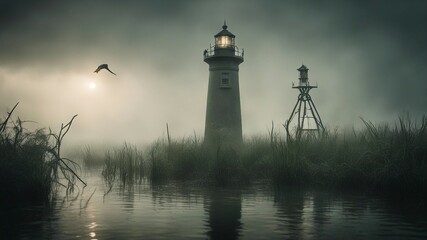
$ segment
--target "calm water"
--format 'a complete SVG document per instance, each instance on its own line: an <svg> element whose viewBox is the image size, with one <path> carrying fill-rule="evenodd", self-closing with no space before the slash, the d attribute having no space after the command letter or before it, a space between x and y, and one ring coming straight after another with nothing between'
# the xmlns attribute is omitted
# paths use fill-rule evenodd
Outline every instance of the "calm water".
<svg viewBox="0 0 427 240"><path fill-rule="evenodd" d="M286 189L279 192L274 190L267 184L259 183L243 187L208 188L189 183L173 183L152 187L147 183L123 190L117 187L104 197L107 188L97 173L91 173L86 176L89 185L77 198L66 201L58 200L52 210L37 206L16 209L2 210L0 239L175 239L427 239L427 217L413 204L391 204L384 199L353 194L340 194L331 192L294 189Z"/></svg>

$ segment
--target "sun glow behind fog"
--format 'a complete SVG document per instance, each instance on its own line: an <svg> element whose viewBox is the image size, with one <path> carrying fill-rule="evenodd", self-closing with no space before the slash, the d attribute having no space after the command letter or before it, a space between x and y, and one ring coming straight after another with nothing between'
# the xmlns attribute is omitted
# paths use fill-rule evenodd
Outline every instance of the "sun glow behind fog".
<svg viewBox="0 0 427 240"><path fill-rule="evenodd" d="M90 91L91 90L95 90L97 88L97 84L93 81L90 81L87 85Z"/></svg>

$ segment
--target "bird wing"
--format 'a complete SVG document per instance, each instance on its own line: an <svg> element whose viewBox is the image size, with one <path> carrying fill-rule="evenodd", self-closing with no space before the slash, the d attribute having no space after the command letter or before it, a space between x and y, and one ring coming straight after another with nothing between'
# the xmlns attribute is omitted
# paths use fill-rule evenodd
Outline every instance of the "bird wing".
<svg viewBox="0 0 427 240"><path fill-rule="evenodd" d="M117 76L118 75L113 72L107 67L106 66L106 70L107 70L111 73Z"/></svg>
<svg viewBox="0 0 427 240"><path fill-rule="evenodd" d="M100 65L94 72L98 73L98 72L102 69Z"/></svg>

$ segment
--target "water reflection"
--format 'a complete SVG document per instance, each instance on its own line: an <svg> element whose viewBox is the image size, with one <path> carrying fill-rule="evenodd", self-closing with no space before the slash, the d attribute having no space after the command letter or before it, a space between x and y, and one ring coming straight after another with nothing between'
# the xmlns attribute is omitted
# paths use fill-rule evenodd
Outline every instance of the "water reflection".
<svg viewBox="0 0 427 240"><path fill-rule="evenodd" d="M129 188L125 190L121 190L120 194L122 199L122 209L126 212L133 212L135 207L134 208L135 196L135 192L134 188Z"/></svg>
<svg viewBox="0 0 427 240"><path fill-rule="evenodd" d="M307 189L295 188L283 188L273 190L274 204L277 210L276 215L278 228L276 229L284 238L297 239L319 239L344 238L351 236L356 239L362 239L368 237L370 233L366 233L370 226L370 219L366 217L367 211L370 205L367 197L352 196L348 200L347 197L339 196L336 202L331 192L313 191L307 191Z"/></svg>
<svg viewBox="0 0 427 240"><path fill-rule="evenodd" d="M427 239L427 211L410 203L390 204L384 199L358 193L347 194L339 193L330 190L322 191L294 188L271 189L266 183L256 183L243 187L215 187L185 182L171 182L159 185L142 184L126 190L116 187L105 197L103 183L96 178L90 181L92 188L81 194L78 201L72 203L59 200L50 209L43 206L23 206L18 209L0 209L0 239L181 239L388 239ZM94 187L100 190L93 191Z"/></svg>
<svg viewBox="0 0 427 240"><path fill-rule="evenodd" d="M288 238L293 239L299 239L303 238L304 230L306 230L303 225L304 221L303 217L304 209L305 191L298 189L276 189L274 192L274 206L277 207L277 216L279 229L276 229Z"/></svg>
<svg viewBox="0 0 427 240"><path fill-rule="evenodd" d="M32 237L27 236L43 236L47 234L52 230L53 226L43 224L47 221L57 221L59 212L63 207L63 202L56 202L49 206L38 203L14 206L2 205L0 207L0 239L35 239Z"/></svg>
<svg viewBox="0 0 427 240"><path fill-rule="evenodd" d="M91 223L87 225L87 226L89 230L89 236L91 240L98 240L94 237L96 237L96 231L95 233L96 227L99 225L95 222L91 222Z"/></svg>
<svg viewBox="0 0 427 240"><path fill-rule="evenodd" d="M206 234L209 239L238 239L242 228L241 217L242 200L241 191L237 189L223 188L214 188L207 191L205 202L205 210L208 215L206 225L208 229Z"/></svg>
<svg viewBox="0 0 427 240"><path fill-rule="evenodd" d="M327 194L323 192L314 192L312 196L313 217L314 227L315 234L318 236L322 235L324 231L324 227L330 223L331 215L330 217L331 211L331 204L332 198L331 200L330 194Z"/></svg>

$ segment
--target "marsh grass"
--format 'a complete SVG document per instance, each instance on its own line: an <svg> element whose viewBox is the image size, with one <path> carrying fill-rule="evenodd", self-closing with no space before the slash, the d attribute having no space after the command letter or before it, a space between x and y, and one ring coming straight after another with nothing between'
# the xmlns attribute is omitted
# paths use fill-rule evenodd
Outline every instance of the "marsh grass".
<svg viewBox="0 0 427 240"><path fill-rule="evenodd" d="M57 187L61 186L65 188L67 194L72 193L78 180L85 184L76 173L79 168L78 164L71 160L61 156L61 147L64 136L68 133L75 116L66 125L62 124L59 133L55 135L49 128L49 133L44 129L39 129L34 131L30 131L23 127L25 122L18 118L14 121L11 116L18 103L8 114L4 121L0 121L0 201L9 204L15 203L40 201L49 202L55 195Z"/></svg>
<svg viewBox="0 0 427 240"><path fill-rule="evenodd" d="M147 173L148 178L151 182L155 183L167 180L178 180L182 181L193 180L198 180L204 183L212 183L223 184L237 180L242 176L244 171L241 166L241 159L237 150L227 146L219 146L216 148L211 148L203 144L197 136L175 140L160 140L148 147L146 152L148 157Z"/></svg>
<svg viewBox="0 0 427 240"><path fill-rule="evenodd" d="M365 129L359 132L354 132L339 134L326 132L318 138L309 138L293 139L286 141L279 140L273 144L273 148L271 152L273 161L271 166L273 170L271 177L276 183L283 184L297 182L302 182L317 185L335 186L346 188L358 188L385 191L395 191L414 194L421 194L425 196L427 192L427 133L426 129L427 125L426 117L422 118L420 122L415 122L406 115L399 118L394 126L386 125L375 125L371 122L362 119L365 125Z"/></svg>
<svg viewBox="0 0 427 240"><path fill-rule="evenodd" d="M112 154L106 154L103 174L107 181L119 180L123 184L136 182L131 178L146 179L153 183L171 180L195 180L209 184L226 184L237 181L243 183L258 179L269 180L277 186L294 185L304 185L402 193L427 195L427 120L424 116L419 123L406 116L401 116L394 125L376 125L362 118L365 128L359 131L354 130L341 133L326 131L318 136L309 135L298 138L280 135L272 128L267 136L262 137L258 136L245 141L241 149L223 145L212 148L205 146L198 137L178 139L161 139L142 150L126 144L122 148L114 150Z"/></svg>
<svg viewBox="0 0 427 240"><path fill-rule="evenodd" d="M108 189L105 194L109 193L116 182L119 183L121 188L132 187L136 183L141 183L145 175L145 164L144 159L140 151L134 146L125 142L122 147L116 148L111 151L106 151L104 159L104 163L102 171L102 175L106 184L107 184Z"/></svg>
<svg viewBox="0 0 427 240"><path fill-rule="evenodd" d="M99 153L101 151L97 150L99 151L93 150L91 146L87 145L83 149L81 157L83 165L85 168L92 169L97 168L103 165L104 161L104 159L103 155Z"/></svg>

